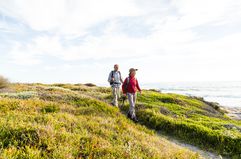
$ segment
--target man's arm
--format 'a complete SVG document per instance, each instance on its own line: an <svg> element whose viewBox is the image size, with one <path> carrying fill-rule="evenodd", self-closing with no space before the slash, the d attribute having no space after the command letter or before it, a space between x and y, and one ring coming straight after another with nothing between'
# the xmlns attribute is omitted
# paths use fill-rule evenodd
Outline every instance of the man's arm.
<svg viewBox="0 0 241 159"><path fill-rule="evenodd" d="M120 74L120 80L122 84L124 83L121 73Z"/></svg>
<svg viewBox="0 0 241 159"><path fill-rule="evenodd" d="M112 78L111 75L112 77L112 71L109 73L108 82L111 82Z"/></svg>

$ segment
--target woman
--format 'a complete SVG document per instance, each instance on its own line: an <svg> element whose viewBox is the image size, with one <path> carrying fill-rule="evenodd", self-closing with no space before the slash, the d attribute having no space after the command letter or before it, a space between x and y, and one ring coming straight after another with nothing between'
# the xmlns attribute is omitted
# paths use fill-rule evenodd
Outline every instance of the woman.
<svg viewBox="0 0 241 159"><path fill-rule="evenodd" d="M128 118L129 118L136 122L138 121L135 113L136 94L137 90L141 93L141 90L138 83L137 79L135 77L137 69L131 68L129 71L129 77L126 78L122 86L122 90L124 95L127 95L130 106L128 113Z"/></svg>

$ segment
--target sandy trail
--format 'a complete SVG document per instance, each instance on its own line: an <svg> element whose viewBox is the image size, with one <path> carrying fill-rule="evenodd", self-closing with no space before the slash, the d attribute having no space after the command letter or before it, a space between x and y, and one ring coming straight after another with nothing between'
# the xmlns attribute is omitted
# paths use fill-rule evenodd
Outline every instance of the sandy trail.
<svg viewBox="0 0 241 159"><path fill-rule="evenodd" d="M165 136L167 135L160 134L161 137L164 138L173 143L175 143L175 144L188 149L194 152L196 152L200 154L201 156L202 157L206 159L226 159L226 157L224 157L215 153L203 150L199 148L199 147L184 143L183 141L179 141L179 140L174 138L170 136Z"/></svg>

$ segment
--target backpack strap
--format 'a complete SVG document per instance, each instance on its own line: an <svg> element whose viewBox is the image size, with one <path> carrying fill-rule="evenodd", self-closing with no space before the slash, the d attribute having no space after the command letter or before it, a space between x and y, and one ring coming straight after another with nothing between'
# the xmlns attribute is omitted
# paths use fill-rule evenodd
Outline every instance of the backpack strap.
<svg viewBox="0 0 241 159"><path fill-rule="evenodd" d="M112 79L114 77L113 73L114 75L114 71L111 71L111 75ZM121 77L121 72L119 70L118 72Z"/></svg>
<svg viewBox="0 0 241 159"><path fill-rule="evenodd" d="M115 77L114 76L113 73L114 75L114 71L111 71L111 78Z"/></svg>
<svg viewBox="0 0 241 159"><path fill-rule="evenodd" d="M119 70L118 72L121 78L121 72Z"/></svg>

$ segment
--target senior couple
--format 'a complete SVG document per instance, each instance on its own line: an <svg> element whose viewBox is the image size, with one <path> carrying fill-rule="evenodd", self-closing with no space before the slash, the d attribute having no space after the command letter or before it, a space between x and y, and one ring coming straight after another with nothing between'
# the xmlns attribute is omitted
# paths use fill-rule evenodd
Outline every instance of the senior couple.
<svg viewBox="0 0 241 159"><path fill-rule="evenodd" d="M113 99L112 103L113 105L118 107L118 100L120 97L120 93L121 83L122 85L122 89L123 95L128 97L128 99L130 106L127 117L129 118L136 122L138 121L136 116L135 111L136 96L136 92L139 91L141 94L141 90L140 88L137 80L135 77L137 69L132 68L130 69L129 70L129 76L123 81L119 68L118 64L115 64L114 66L114 70L110 72L108 79L108 81L110 84L112 89Z"/></svg>

